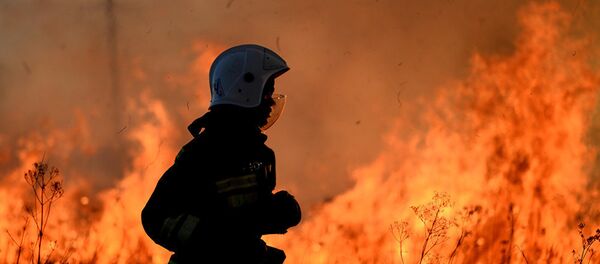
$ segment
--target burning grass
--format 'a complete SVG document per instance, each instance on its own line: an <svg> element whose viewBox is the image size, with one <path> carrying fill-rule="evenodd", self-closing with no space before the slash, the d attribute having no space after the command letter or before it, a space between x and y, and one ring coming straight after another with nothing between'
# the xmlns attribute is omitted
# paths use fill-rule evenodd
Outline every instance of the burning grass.
<svg viewBox="0 0 600 264"><path fill-rule="evenodd" d="M404 103L402 109L412 109L411 118L398 117L395 128L386 136L387 146L376 160L351 173L356 182L353 188L315 209L306 221L283 237L268 237L271 243L286 250L289 263L488 263L591 263L600 261L596 255L599 235L580 223L599 226L598 209L588 188L591 163L597 154L585 141L600 82L600 75L590 67L584 55L586 39L573 39L569 33L570 17L555 2L528 5L519 14L523 32L515 43L514 53L504 56L473 55L471 72L465 79L440 88L437 94L417 104ZM62 263L164 263L170 254L148 239L141 228L139 213L159 177L171 163L178 147L163 142L175 133L169 113L160 100L144 93L132 101L129 110L133 116L151 117L152 122L129 126L124 134L139 146L130 168L125 169L125 176L114 188L94 197L83 196L76 188L67 189L60 203L54 203L61 188L49 183L33 197L21 176L23 166L7 177L12 188L0 188L0 227L10 233L0 237L0 263L13 263L23 260ZM20 164L30 164L38 157L24 150ZM426 129L407 132L415 119L426 125ZM47 135L54 142L68 141L68 135ZM26 210L31 201L44 201L34 210ZM28 177L30 185L41 186L32 177ZM23 145L37 145L29 139ZM42 200L38 194L50 191ZM53 173L46 167L40 167L46 172Z"/></svg>
<svg viewBox="0 0 600 264"><path fill-rule="evenodd" d="M515 52L506 56L473 55L471 70L467 78L440 88L437 95L420 103L423 107L415 106L410 118L398 118L396 128L387 136L388 146L374 162L354 172L355 187L321 207L313 217L288 235L287 241L274 241L287 251L292 263L567 263L573 259L571 251L579 246L576 228L578 223L585 222L593 226L598 225L597 206L585 206L594 200L593 189L588 189L591 163L597 150L585 143L600 82L599 74L589 67L585 57L572 56L572 50L584 51L587 43L586 39L573 39L569 33L570 17L555 3L527 5L519 14L522 32L515 44ZM455 208L480 208L464 210L474 218L457 226L455 219L459 213ZM437 189L453 196L455 206L449 207L446 200L439 197L427 202ZM428 127L404 137L407 128L414 128L414 116ZM416 214L417 221L400 221L389 230L389 224L396 219L409 219ZM406 204L423 204L407 210Z"/></svg>
<svg viewBox="0 0 600 264"><path fill-rule="evenodd" d="M28 170L24 175L25 180L31 188L34 198L32 203L25 206L24 210L27 215L22 228L19 232L16 240L7 229L6 232L16 247L15 259L15 263L19 263L22 257L32 263L66 263L67 257L61 258L61 261L55 260L51 257L55 250L57 241L50 241L47 245L50 249L46 256L43 256L42 246L44 245L44 239L51 214L53 203L63 196L64 192L62 183L59 179L59 169L50 166L42 160L33 164L33 170ZM35 240L32 242L27 241L28 238L27 233L30 223L33 223L35 228ZM25 246L30 244L30 247Z"/></svg>
<svg viewBox="0 0 600 264"><path fill-rule="evenodd" d="M485 240L481 239L482 235L477 233L485 231L480 229L481 220L487 218L480 206L468 206L456 211L453 215L443 214L454 206L448 194L440 194L436 193L428 204L410 207L414 213L417 221L422 224L421 229L416 232L422 231L422 235L416 234L415 243L420 247L415 263L455 263L456 260L468 255L474 250L485 245ZM515 230L515 217L510 211L507 217L510 226L510 237L499 242L504 245L498 254L501 263L564 263L565 259L559 257L567 254L568 249L545 248L545 258L540 260L529 259L520 244L515 244L514 238ZM572 248L573 263L595 263L599 261L594 255L597 249L596 242L600 242L600 229L596 229L594 235L586 236L584 232L585 224L581 223L577 227L577 231L581 239L581 244L578 250ZM403 246L415 234L411 234L411 220L395 221L390 227L390 231L398 244L401 264L406 263L403 256L406 252ZM575 236L575 227L573 229L569 236Z"/></svg>

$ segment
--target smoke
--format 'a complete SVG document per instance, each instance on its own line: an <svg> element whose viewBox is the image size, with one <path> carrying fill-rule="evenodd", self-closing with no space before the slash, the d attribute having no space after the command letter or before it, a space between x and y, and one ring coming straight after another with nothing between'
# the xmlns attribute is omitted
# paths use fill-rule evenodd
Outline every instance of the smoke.
<svg viewBox="0 0 600 264"><path fill-rule="evenodd" d="M516 15L524 1L484 1L454 0L401 1L387 0L353 1L190 1L64 1L8 1L0 1L0 177L20 166L24 151L47 156L73 185L85 182L92 193L111 187L123 176L140 150L139 144L128 139L128 133L134 128L153 121L153 117L132 110L143 96L162 101L177 132L159 140L162 144L178 148L191 138L185 130L188 123L205 111L208 101L206 68L220 51L232 45L243 43L258 43L272 48L287 60L292 70L277 80L276 91L289 95L285 113L275 126L268 131L270 146L277 152L280 188L290 189L307 206L338 194L354 184L349 172L373 160L384 145L383 135L392 128L394 120L400 116L410 119L420 107L427 107L437 86L466 76L471 54L506 54L511 52L518 29ZM564 8L571 11L581 33L596 43L600 3L564 2ZM577 56L589 56L592 63L599 64L592 51L575 51ZM423 128L415 122L405 133L413 133Z"/></svg>

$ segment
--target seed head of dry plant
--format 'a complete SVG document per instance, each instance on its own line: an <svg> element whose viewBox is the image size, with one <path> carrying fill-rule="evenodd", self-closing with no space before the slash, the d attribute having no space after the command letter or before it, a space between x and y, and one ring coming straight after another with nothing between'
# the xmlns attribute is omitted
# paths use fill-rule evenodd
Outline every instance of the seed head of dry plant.
<svg viewBox="0 0 600 264"><path fill-rule="evenodd" d="M596 229L595 234L586 237L584 233L585 224L581 222L578 226L578 232L582 243L581 252L574 250L572 252L574 260L574 264L575 263L583 264L587 257L588 262L589 264L595 253L593 246L595 242L600 242L600 229Z"/></svg>
<svg viewBox="0 0 600 264"><path fill-rule="evenodd" d="M454 222L443 215L445 209L453 206L447 193L440 193L436 192L430 202L424 205L416 206L411 206L411 208L417 217L423 224L425 233L425 238L421 250L419 263L422 263L429 256L433 249L442 244L448 239L448 230L451 226L456 224Z"/></svg>
<svg viewBox="0 0 600 264"><path fill-rule="evenodd" d="M33 246L32 262L37 257L37 262L38 264L47 262L55 248L51 246L52 250L46 257L46 261L42 263L42 245L46 228L49 220L53 202L63 196L64 192L62 182L59 178L59 170L54 167L50 167L43 159L41 162L33 164L33 170L29 170L25 173L24 177L26 181L31 187L35 200L33 207L25 208L32 218L37 230L37 238ZM35 248L37 245L37 251Z"/></svg>
<svg viewBox="0 0 600 264"><path fill-rule="evenodd" d="M430 202L422 205L409 207L422 224L424 233L420 255L417 263L440 263L444 260L450 264L454 262L466 238L472 234L472 228L479 223L482 207L478 205L466 206L452 217L446 215L444 211L454 206L448 194L436 192ZM395 221L390 227L390 231L397 242L399 246L401 263L405 263L404 256L406 252L404 250L405 243L411 235L408 221ZM452 239L453 246L446 256L445 252L442 256L437 248L449 239L449 230L452 228L457 229L456 237Z"/></svg>

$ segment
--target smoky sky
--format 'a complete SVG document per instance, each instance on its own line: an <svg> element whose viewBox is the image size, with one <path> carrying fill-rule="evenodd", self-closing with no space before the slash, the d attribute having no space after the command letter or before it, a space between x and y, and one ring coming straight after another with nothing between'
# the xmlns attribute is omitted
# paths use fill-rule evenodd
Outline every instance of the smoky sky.
<svg viewBox="0 0 600 264"><path fill-rule="evenodd" d="M518 30L517 11L529 1L444 0L402 1L389 0L353 1L302 0L276 1L227 0L223 1L132 1L0 0L0 177L20 165L19 153L35 144L68 176L88 183L92 192L112 187L131 165L132 158L141 151L138 144L126 138L128 132L146 122L153 122L151 117L130 112L130 102L145 94L164 103L177 132L160 141L178 148L190 139L185 127L206 110L208 89L206 72L192 71L192 64L204 50L217 49L244 43L257 43L271 48L287 60L291 70L276 80L276 92L288 94L288 101L283 116L268 132L269 144L277 154L279 188L290 189L305 204L313 204L342 192L352 185L350 171L373 160L385 145L384 137L397 116L418 113L417 105L425 107L435 91L445 83L459 79L467 73L471 56L475 53L503 55L512 52ZM599 5L581 1L565 1L562 6L572 14L579 35L588 35L595 42L599 21ZM187 81L172 81L178 78L191 79ZM55 142L47 143L47 138L55 138Z"/></svg>

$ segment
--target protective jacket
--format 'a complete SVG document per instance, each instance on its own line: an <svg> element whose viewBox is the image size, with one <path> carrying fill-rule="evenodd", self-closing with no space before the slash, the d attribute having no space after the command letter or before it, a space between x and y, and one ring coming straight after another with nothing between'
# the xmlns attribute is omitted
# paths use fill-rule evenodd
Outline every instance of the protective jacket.
<svg viewBox="0 0 600 264"><path fill-rule="evenodd" d="M273 151L264 144L267 137L261 133L258 127L240 117L230 116L222 117L211 111L190 125L190 130L195 137L181 149L173 164L160 179L154 191L142 212L142 223L147 234L158 244L175 253L170 260L175 263L282 263L285 258L283 251L268 246L260 239L263 234L285 233L288 227L297 225L300 220L300 208L294 197L284 191L272 194L276 183L275 170L275 157Z"/></svg>

